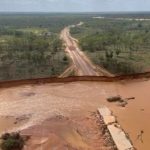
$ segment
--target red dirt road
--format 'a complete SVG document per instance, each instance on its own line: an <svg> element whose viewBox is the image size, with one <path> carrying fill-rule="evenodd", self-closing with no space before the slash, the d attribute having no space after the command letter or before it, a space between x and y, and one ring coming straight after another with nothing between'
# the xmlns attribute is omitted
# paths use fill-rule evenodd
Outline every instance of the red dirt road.
<svg viewBox="0 0 150 150"><path fill-rule="evenodd" d="M65 27L61 33L61 37L63 40L65 44L66 48L66 52L68 53L72 60L77 72L77 75L82 76L110 76L110 73L109 73L104 69L101 68L101 72L97 71L97 67L92 64L92 63L86 56L79 48L76 41L77 41L77 40L71 37L70 32L70 27L66 27L66 29Z"/></svg>

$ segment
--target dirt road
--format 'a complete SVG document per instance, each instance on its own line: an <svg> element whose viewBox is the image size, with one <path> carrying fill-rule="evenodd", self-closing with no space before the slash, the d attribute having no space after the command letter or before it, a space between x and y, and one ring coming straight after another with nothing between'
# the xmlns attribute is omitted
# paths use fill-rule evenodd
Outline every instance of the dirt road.
<svg viewBox="0 0 150 150"><path fill-rule="evenodd" d="M93 76L104 76L102 75L108 76L109 74L108 72L103 69L102 69L99 71L97 71L97 67L94 65L92 63L86 56L79 48L77 42L77 40L75 38L71 37L70 32L70 28L74 26L67 26L69 27L64 28L62 32L61 33L61 38L62 38L64 42L66 47L66 51L69 55L71 58L73 62L73 64L77 73L77 75L82 76L86 75Z"/></svg>

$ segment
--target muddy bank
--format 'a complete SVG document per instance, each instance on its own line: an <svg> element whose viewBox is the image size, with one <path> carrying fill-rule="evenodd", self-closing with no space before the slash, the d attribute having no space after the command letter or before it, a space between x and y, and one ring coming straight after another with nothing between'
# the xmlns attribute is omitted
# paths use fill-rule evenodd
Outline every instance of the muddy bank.
<svg viewBox="0 0 150 150"><path fill-rule="evenodd" d="M4 81L0 81L0 88L3 88L19 86L23 85L32 84L37 84L54 83L65 83L69 82L86 81L93 81L102 82L100 81L109 82L114 82L124 80L143 79L141 78L150 78L150 72L147 72L143 73L133 74L127 75L123 75L111 77L103 76L72 76L63 78L55 77L44 78L28 79L20 80Z"/></svg>

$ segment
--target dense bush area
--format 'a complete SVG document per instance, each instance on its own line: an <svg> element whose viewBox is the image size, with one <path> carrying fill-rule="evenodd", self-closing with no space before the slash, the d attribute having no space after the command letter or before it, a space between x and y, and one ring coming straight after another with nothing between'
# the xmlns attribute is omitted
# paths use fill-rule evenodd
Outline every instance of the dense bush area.
<svg viewBox="0 0 150 150"><path fill-rule="evenodd" d="M57 75L61 74L68 65L70 61L66 57L62 43L62 42L57 35L53 34L47 35L44 30L44 33L36 34L32 32L16 31L18 30L13 29L9 29L2 33L0 32L1 36L0 37L0 80L21 79L40 77L45 77Z"/></svg>
<svg viewBox="0 0 150 150"><path fill-rule="evenodd" d="M9 14L10 13L4 14L1 13L0 16L0 80L22 79L31 78L41 77L56 76L62 73L69 63L69 61L64 52L64 49L62 45L62 41L59 38L60 31L66 26L79 23L81 21L86 22L90 22L91 18L95 15L100 15L98 14L83 14L85 13L80 14L56 13L57 14L49 13L31 13L33 14L27 13L21 14L17 13Z"/></svg>
<svg viewBox="0 0 150 150"><path fill-rule="evenodd" d="M1 13L0 16L0 80L4 80L21 79L41 77L57 76L61 74L69 64L69 61L65 54L64 49L62 42L59 38L60 31L66 26L79 23L82 20L88 20L91 15L82 14L54 13L21 13L23 14L15 13Z"/></svg>
<svg viewBox="0 0 150 150"><path fill-rule="evenodd" d="M23 79L30 78L54 76L61 74L68 65L69 61L65 54L64 49L62 42L59 38L59 34L62 29L66 26L79 23L81 21L85 22L83 25L71 29L72 34L79 39L79 43L81 47L95 63L106 68L112 72L120 74L125 73L140 72L144 70L149 69L150 63L150 21L122 20L117 20L118 14L114 15L106 14L97 14L93 13L89 14L69 14L65 13L59 14L60 13L53 14L43 13L27 14L29 13L20 14L16 13L12 14L7 14L3 13L5 14L0 14L0 80ZM148 14L137 15L133 14L126 14L118 17L132 18L145 17L149 17L150 15ZM104 19L98 19L92 18L101 15L107 18Z"/></svg>
<svg viewBox="0 0 150 150"><path fill-rule="evenodd" d="M58 33L65 27L69 25L76 24L80 22L81 21L87 20L93 15L91 14L78 14L60 13L25 13L23 14L15 13L10 14L6 13L8 14L0 14L0 28L3 27L10 27L10 26L18 29L27 28L39 27L40 28L47 28L49 32Z"/></svg>
<svg viewBox="0 0 150 150"><path fill-rule="evenodd" d="M123 20L111 19L112 18L108 19L104 18L106 19L93 19L86 21L84 25L80 27L77 27L71 30L72 34L79 39L79 43L80 45L82 50L86 52L93 61L97 64L104 67L110 71L114 73L120 74L124 74L141 72L149 68L150 64L149 60L150 58L150 21Z"/></svg>

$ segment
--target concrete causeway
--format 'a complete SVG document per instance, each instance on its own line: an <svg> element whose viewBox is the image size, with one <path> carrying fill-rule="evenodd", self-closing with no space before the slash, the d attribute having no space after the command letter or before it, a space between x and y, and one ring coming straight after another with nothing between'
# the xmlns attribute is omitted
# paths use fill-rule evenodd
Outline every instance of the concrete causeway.
<svg viewBox="0 0 150 150"><path fill-rule="evenodd" d="M112 113L107 107L103 106L104 107L98 108L98 111L100 115L101 115L104 121L105 125L107 125L107 128L116 146L118 150L135 150L135 149L132 144L131 142L123 130L117 122L116 118Z"/></svg>

